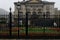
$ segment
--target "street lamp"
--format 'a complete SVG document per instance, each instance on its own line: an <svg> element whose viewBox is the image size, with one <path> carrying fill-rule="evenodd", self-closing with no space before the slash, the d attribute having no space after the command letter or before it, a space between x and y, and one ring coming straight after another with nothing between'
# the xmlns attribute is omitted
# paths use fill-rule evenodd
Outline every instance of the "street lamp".
<svg viewBox="0 0 60 40"><path fill-rule="evenodd" d="M9 25L10 31L9 29L10 33L10 39L12 35L12 15L11 8L8 10L10 10L9 15Z"/></svg>
<svg viewBox="0 0 60 40"><path fill-rule="evenodd" d="M20 2L17 3L18 15L18 39L19 37L19 14L20 6Z"/></svg>
<svg viewBox="0 0 60 40"><path fill-rule="evenodd" d="M26 9L26 25L25 23L26 27L26 38L28 38L28 16L27 7ZM25 6L26 8L26 5Z"/></svg>

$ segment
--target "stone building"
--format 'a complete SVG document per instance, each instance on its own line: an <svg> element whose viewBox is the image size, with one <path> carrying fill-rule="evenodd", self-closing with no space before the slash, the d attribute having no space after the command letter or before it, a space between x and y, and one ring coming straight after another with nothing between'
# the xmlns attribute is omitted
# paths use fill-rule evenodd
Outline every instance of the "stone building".
<svg viewBox="0 0 60 40"><path fill-rule="evenodd" d="M23 20L26 16L27 11L28 13L28 17L32 17L30 16L34 14L39 15L39 18L54 18L54 16L51 16L55 14L54 8L54 4L56 3L52 2L45 1L39 0L30 0L26 1L24 0L20 2L14 2L15 7L15 11L14 12L15 18L18 18L18 12L17 5L20 4L19 14L21 19L20 22L22 22L22 18ZM29 25L30 24L30 20L28 20ZM43 16L44 14L45 16L46 17Z"/></svg>
<svg viewBox="0 0 60 40"><path fill-rule="evenodd" d="M55 18L58 18L59 12L58 8L56 8L54 9L55 13Z"/></svg>

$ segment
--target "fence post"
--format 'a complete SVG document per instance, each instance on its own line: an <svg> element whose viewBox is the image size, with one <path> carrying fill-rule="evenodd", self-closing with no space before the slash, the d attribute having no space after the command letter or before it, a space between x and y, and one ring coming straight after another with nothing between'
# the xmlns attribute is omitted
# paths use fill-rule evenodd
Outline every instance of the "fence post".
<svg viewBox="0 0 60 40"><path fill-rule="evenodd" d="M44 27L43 30L44 36L45 34L45 22L43 26ZM45 13L43 16L43 17L45 21Z"/></svg>
<svg viewBox="0 0 60 40"><path fill-rule="evenodd" d="M26 12L26 38L28 38L28 12Z"/></svg>

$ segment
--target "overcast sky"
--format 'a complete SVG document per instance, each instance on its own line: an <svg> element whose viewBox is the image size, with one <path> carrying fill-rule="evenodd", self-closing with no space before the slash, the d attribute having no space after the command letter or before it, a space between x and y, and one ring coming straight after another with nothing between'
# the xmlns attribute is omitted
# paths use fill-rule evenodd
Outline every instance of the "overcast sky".
<svg viewBox="0 0 60 40"><path fill-rule="evenodd" d="M8 11L9 11L9 8L12 7L12 11L14 11L14 2L17 2L18 0L0 0L0 8L4 9ZM58 4L60 4L60 0L47 0L45 1L55 2L55 8L56 8L60 9L60 5ZM19 1L23 1L24 0L20 0Z"/></svg>

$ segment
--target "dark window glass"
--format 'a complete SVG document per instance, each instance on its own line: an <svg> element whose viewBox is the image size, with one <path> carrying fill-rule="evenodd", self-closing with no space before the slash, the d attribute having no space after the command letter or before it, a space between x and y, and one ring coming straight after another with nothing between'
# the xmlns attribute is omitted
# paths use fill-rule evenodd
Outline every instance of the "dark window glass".
<svg viewBox="0 0 60 40"><path fill-rule="evenodd" d="M50 16L50 12L46 12L46 18L49 18Z"/></svg>

